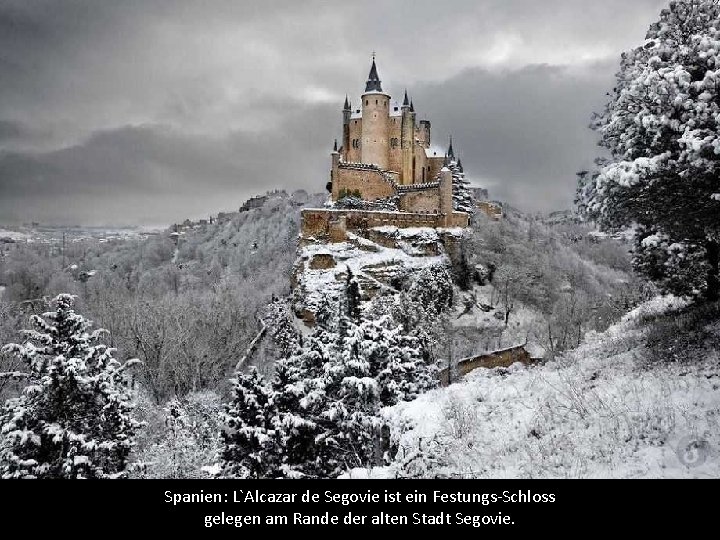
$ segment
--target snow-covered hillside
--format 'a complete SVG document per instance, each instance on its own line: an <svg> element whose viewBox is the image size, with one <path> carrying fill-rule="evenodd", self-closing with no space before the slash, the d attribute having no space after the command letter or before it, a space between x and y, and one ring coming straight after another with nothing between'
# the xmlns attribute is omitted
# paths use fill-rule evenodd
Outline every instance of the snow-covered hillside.
<svg viewBox="0 0 720 540"><path fill-rule="evenodd" d="M312 238L304 240L299 250L295 271L296 286L294 297L295 311L316 313L324 300L336 301L343 293L348 269L358 282L364 301L378 296L397 294L408 279L424 268L451 266L444 245L447 238L459 239L463 231L459 229L410 228L402 229L385 225L365 231L366 238L349 231L347 241L336 243L319 242Z"/></svg>
<svg viewBox="0 0 720 540"><path fill-rule="evenodd" d="M384 411L398 449L395 461L386 467L351 471L350 477L550 477L717 477L720 473L720 378L717 350L709 350L704 358L673 364L648 363L645 339L655 317L681 309L685 302L673 297L660 297L641 305L603 333L588 333L580 347L556 361L527 369L517 364L508 369L477 370L455 385L431 391L412 402L399 404ZM705 329L720 337L720 325L716 323Z"/></svg>

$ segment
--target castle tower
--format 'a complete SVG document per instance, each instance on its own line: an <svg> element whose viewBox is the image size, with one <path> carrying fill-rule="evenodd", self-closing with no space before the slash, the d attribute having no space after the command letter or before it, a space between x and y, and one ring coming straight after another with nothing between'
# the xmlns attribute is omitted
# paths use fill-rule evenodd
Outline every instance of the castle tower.
<svg viewBox="0 0 720 540"><path fill-rule="evenodd" d="M374 56L365 90L362 96L362 162L376 165L383 169L389 169L389 134L390 130L389 121L390 96L382 90L381 82L379 78Z"/></svg>
<svg viewBox="0 0 720 540"><path fill-rule="evenodd" d="M347 161L347 158L350 147L350 132L351 110L350 103L346 94L343 110L343 128L342 151L343 160Z"/></svg>
<svg viewBox="0 0 720 540"><path fill-rule="evenodd" d="M402 161L401 184L412 184L414 177L413 167L415 130L415 113L410 105L407 93L406 91L402 107L401 143L402 153Z"/></svg>

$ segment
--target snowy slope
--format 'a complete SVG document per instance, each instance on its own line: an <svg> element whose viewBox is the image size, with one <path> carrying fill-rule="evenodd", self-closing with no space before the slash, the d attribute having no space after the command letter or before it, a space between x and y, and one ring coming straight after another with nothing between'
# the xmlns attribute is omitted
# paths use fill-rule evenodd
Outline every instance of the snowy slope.
<svg viewBox="0 0 720 540"><path fill-rule="evenodd" d="M717 351L700 361L682 365L644 365L643 335L648 331L647 318L681 307L684 303L673 297L661 297L640 306L602 334L589 333L581 346L563 359L531 369L516 365L508 370L476 370L460 383L427 393L412 403L403 403L384 411L399 449L396 460L387 467L371 471L353 470L350 477L386 476L553 477L717 477L720 473L720 380Z"/></svg>
<svg viewBox="0 0 720 540"><path fill-rule="evenodd" d="M398 292L393 284L422 269L433 266L449 266L449 259L441 247L440 234L459 234L453 229L414 228L402 229L395 227L377 227L371 230L376 234L374 242L349 231L347 242L331 243L312 241L299 249L296 273L297 284L295 303L297 312L304 307L314 312L324 299L337 299L343 292L348 269L355 275L365 296ZM313 268L313 263L320 256L332 261L330 267ZM435 246L437 252L424 250L429 246Z"/></svg>

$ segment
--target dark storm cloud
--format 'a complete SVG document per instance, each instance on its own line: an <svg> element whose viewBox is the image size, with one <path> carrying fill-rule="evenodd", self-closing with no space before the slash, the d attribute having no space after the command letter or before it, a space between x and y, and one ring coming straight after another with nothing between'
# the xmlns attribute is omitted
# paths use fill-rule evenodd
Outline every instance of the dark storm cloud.
<svg viewBox="0 0 720 540"><path fill-rule="evenodd" d="M581 68L535 65L512 71L495 72L477 69L468 70L442 83L419 87L415 94L415 101L433 120L434 142L445 145L450 134L454 136L454 147L460 154L468 176L475 184L489 187L492 196L529 209L558 209L570 207L573 199L577 171L591 166L593 158L598 155L594 133L587 128L592 111L600 110L606 99L605 86L615 69L615 62L593 63Z"/></svg>
<svg viewBox="0 0 720 540"><path fill-rule="evenodd" d="M409 86L420 114L432 120L436 142L453 132L470 177L491 187L493 195L531 210L566 207L572 198L574 171L587 166L596 152L592 133L586 128L591 112L601 107L621 51L638 43L664 3L660 0L625 1L523 0L381 2L275 1L257 2L128 0L121 2L10 0L0 4L0 220L75 222L167 222L235 207L247 196L278 187L322 190L328 175L328 149L340 131L338 106L347 91L356 100L362 88L371 50L378 50L380 73L386 87L396 95Z"/></svg>

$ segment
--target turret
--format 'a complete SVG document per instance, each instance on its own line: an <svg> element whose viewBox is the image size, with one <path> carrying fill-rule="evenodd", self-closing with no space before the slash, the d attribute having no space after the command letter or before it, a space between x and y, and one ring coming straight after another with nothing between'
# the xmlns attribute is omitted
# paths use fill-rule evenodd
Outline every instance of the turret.
<svg viewBox="0 0 720 540"><path fill-rule="evenodd" d="M378 74L374 54L373 59L366 86L365 92L383 92L381 85L381 81Z"/></svg>
<svg viewBox="0 0 720 540"><path fill-rule="evenodd" d="M346 94L343 110L343 125L349 125L351 117L351 107L348 98Z"/></svg>
<svg viewBox="0 0 720 540"><path fill-rule="evenodd" d="M348 161L348 153L350 150L350 136L351 106L347 95L346 94L343 110L343 127L342 150L342 154L343 160Z"/></svg>
<svg viewBox="0 0 720 540"><path fill-rule="evenodd" d="M415 124L416 116L411 102L406 91L405 92L402 108L402 124L401 128L402 148L402 171L401 183L406 184L410 184L414 183L415 169L414 171L415 151Z"/></svg>
<svg viewBox="0 0 720 540"><path fill-rule="evenodd" d="M374 57L366 84L366 89L362 97L362 163L374 164L383 169L388 169L389 165L389 110L390 96L383 92Z"/></svg>
<svg viewBox="0 0 720 540"><path fill-rule="evenodd" d="M338 178L338 173L340 158L340 153L338 152L337 139L335 139L333 149L331 153L331 160L332 166L330 178L329 190L335 193L337 188Z"/></svg>
<svg viewBox="0 0 720 540"><path fill-rule="evenodd" d="M431 144L431 124L429 120L420 120L419 125L419 134L418 138L420 142L425 148L429 148Z"/></svg>
<svg viewBox="0 0 720 540"><path fill-rule="evenodd" d="M452 141L452 136L450 136L449 139L449 145L447 153L447 159L448 157L450 162L454 161L455 157Z"/></svg>

